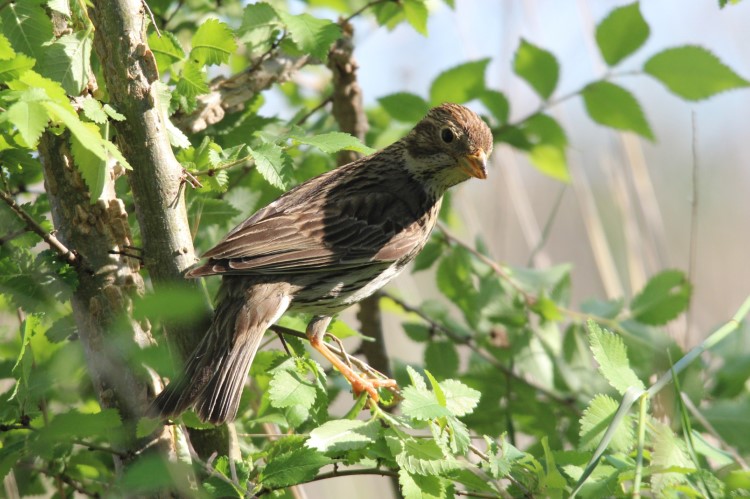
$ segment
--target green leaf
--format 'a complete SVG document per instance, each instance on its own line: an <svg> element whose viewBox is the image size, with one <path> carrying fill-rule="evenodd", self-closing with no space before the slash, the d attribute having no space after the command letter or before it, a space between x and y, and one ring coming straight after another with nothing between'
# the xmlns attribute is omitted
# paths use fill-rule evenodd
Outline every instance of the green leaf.
<svg viewBox="0 0 750 499"><path fill-rule="evenodd" d="M190 53L190 57L201 64L214 65L228 62L230 56L238 49L232 32L228 25L216 19L207 19L201 23L198 29L191 40L192 48Z"/></svg>
<svg viewBox="0 0 750 499"><path fill-rule="evenodd" d="M378 101L390 116L397 120L409 123L415 123L419 121L426 115L430 108L429 103L419 96L415 94L406 92L399 92L379 98Z"/></svg>
<svg viewBox="0 0 750 499"><path fill-rule="evenodd" d="M413 273L430 268L434 263L442 254L444 250L444 245L440 242L432 240L426 244L422 250L417 256L414 261L412 268Z"/></svg>
<svg viewBox="0 0 750 499"><path fill-rule="evenodd" d="M13 59L16 55L16 53L13 49L10 42L6 36L0 33L0 61L4 61Z"/></svg>
<svg viewBox="0 0 750 499"><path fill-rule="evenodd" d="M481 93L480 100L496 120L501 124L507 123L509 117L510 105L508 100L504 93L489 89L487 89Z"/></svg>
<svg viewBox="0 0 750 499"><path fill-rule="evenodd" d="M458 353L454 345L451 341L441 340L433 340L427 344L424 355L425 368L442 379L450 378L456 374L459 366L459 360Z"/></svg>
<svg viewBox="0 0 750 499"><path fill-rule="evenodd" d="M514 72L525 80L540 96L544 100L548 99L556 88L559 76L559 65L554 55L550 52L534 45L522 39L514 57L513 66Z"/></svg>
<svg viewBox="0 0 750 499"><path fill-rule="evenodd" d="M410 437L399 438L393 434L386 433L386 441L398 465L409 473L423 475L432 475L443 474L460 468L461 464L452 456L445 453L435 440L425 438L421 439Z"/></svg>
<svg viewBox="0 0 750 499"><path fill-rule="evenodd" d="M176 86L176 91L189 99L192 99L199 95L207 93L209 89L206 79L206 74L201 65L192 61L185 63Z"/></svg>
<svg viewBox="0 0 750 499"><path fill-rule="evenodd" d="M290 138L304 144L311 145L319 149L325 153L330 154L343 150L355 151L366 155L371 154L376 150L366 146L357 138L347 133L341 132L330 132L313 136L307 136L292 134Z"/></svg>
<svg viewBox="0 0 750 499"><path fill-rule="evenodd" d="M160 37L156 32L152 32L148 37L148 41L149 47L155 57L159 71L162 74L167 71L171 64L185 59L185 52L176 36L172 33L168 31L162 31Z"/></svg>
<svg viewBox="0 0 750 499"><path fill-rule="evenodd" d="M525 132L526 137L533 145L529 152L529 156L534 166L544 174L561 181L570 182L570 177L565 152L568 143L566 135L564 130L555 119L548 115L542 114L537 114L527 119L520 128Z"/></svg>
<svg viewBox="0 0 750 499"><path fill-rule="evenodd" d="M329 421L310 432L309 438L306 442L306 446L321 452L341 452L351 450L364 448L376 441L380 427L380 423L375 420L368 422L357 420L352 420L345 419Z"/></svg>
<svg viewBox="0 0 750 499"><path fill-rule="evenodd" d="M612 10L606 18L599 23L596 29L596 40L605 62L610 66L614 66L641 47L649 37L650 30L640 11L640 2L635 2Z"/></svg>
<svg viewBox="0 0 750 499"><path fill-rule="evenodd" d="M607 81L599 81L586 86L583 91L584 102L589 116L595 121L603 125L617 129L631 131L649 139L654 139L653 134L649 125L638 102L632 94L622 87Z"/></svg>
<svg viewBox="0 0 750 499"><path fill-rule="evenodd" d="M276 11L288 30L289 34L296 45L303 52L309 53L322 61L326 60L331 44L341 36L341 31L339 26L331 21L317 18L305 13L297 15L292 15L283 11Z"/></svg>
<svg viewBox="0 0 750 499"><path fill-rule="evenodd" d="M427 27L428 9L423 0L404 0L402 6L404 10L404 14L407 21L417 32L424 36L427 36Z"/></svg>
<svg viewBox="0 0 750 499"><path fill-rule="evenodd" d="M682 271L676 270L667 270L657 274L650 279L642 291L633 298L630 307L631 313L636 320L645 324L654 325L662 325L674 319L687 309L692 291L692 286Z"/></svg>
<svg viewBox="0 0 750 499"><path fill-rule="evenodd" d="M277 488L286 487L308 481L315 477L319 469L331 462L329 458L310 448L305 447L301 447L289 452L274 456L262 470L259 479L263 486L269 488Z"/></svg>
<svg viewBox="0 0 750 499"><path fill-rule="evenodd" d="M481 395L479 391L469 387L457 380L450 379L440 382L440 384L446 399L446 407L453 416L460 417L472 413L479 402Z"/></svg>
<svg viewBox="0 0 750 499"><path fill-rule="evenodd" d="M430 89L430 101L432 105L438 105L447 102L461 104L481 96L485 90L485 70L491 59L487 58L458 65L439 74L433 82Z"/></svg>
<svg viewBox="0 0 750 499"><path fill-rule="evenodd" d="M422 324L416 323L403 323L402 326L407 336L413 341L420 343L428 341L431 337L430 329Z"/></svg>
<svg viewBox="0 0 750 499"><path fill-rule="evenodd" d="M741 77L730 68L721 62L714 54L699 46L682 46L664 50L654 55L644 64L644 71L657 79L674 93L686 99L695 101L705 99L723 91L750 86L750 82Z"/></svg>
<svg viewBox="0 0 750 499"><path fill-rule="evenodd" d="M590 334L589 339L593 356L599 364L599 370L609 383L622 395L631 386L645 389L644 385L631 368L627 354L627 350L621 337L603 329L590 319L587 324Z"/></svg>
<svg viewBox="0 0 750 499"><path fill-rule="evenodd" d="M688 480L687 473L683 471L670 472L665 470L676 468L681 468L692 471L695 467L688 455L683 442L676 437L669 426L657 421L653 421L654 431L653 449L651 455L651 463L652 469L651 484L654 492L659 496L663 496L668 487L673 487Z"/></svg>
<svg viewBox="0 0 750 499"><path fill-rule="evenodd" d="M3 28L3 33L17 52L21 52L38 60L43 60L44 44L53 38L53 27L50 20L39 3L27 0L19 2L8 2L0 11L0 18Z"/></svg>
<svg viewBox="0 0 750 499"><path fill-rule="evenodd" d="M280 20L275 10L267 2L259 2L255 4L250 4L246 6L243 14L243 20L238 32L241 42L248 45L249 52L263 52L269 49L271 45L277 38L275 35L281 26Z"/></svg>
<svg viewBox="0 0 750 499"><path fill-rule="evenodd" d="M101 103L97 100L90 96L86 96L82 106L84 114L89 120L101 125L107 122L108 114L103 109Z"/></svg>
<svg viewBox="0 0 750 499"><path fill-rule="evenodd" d="M7 112L7 119L17 128L28 148L35 149L43 131L45 130L49 120L49 116L43 104L38 101L22 99L10 106Z"/></svg>
<svg viewBox="0 0 750 499"><path fill-rule="evenodd" d="M399 483L404 499L447 499L446 481L437 476L412 474L401 468L398 472Z"/></svg>
<svg viewBox="0 0 750 499"><path fill-rule="evenodd" d="M314 403L317 393L315 384L304 378L297 372L292 370L278 370L274 374L270 382L268 391L270 400L273 406L279 408L285 408L296 406L309 409Z"/></svg>
<svg viewBox="0 0 750 499"><path fill-rule="evenodd" d="M0 82L3 83L19 78L21 75L35 66L36 60L22 53L18 53L14 58L9 61L4 61L2 65L0 65Z"/></svg>
<svg viewBox="0 0 750 499"><path fill-rule="evenodd" d="M78 96L87 84L90 71L90 59L92 44L92 39L88 31L79 31L74 33L65 35L59 38L45 50L44 62L40 67L43 75L61 83L66 92L73 96Z"/></svg>
<svg viewBox="0 0 750 499"><path fill-rule="evenodd" d="M450 410L439 403L434 392L420 389L413 386L408 386L402 389L403 400L401 404L401 410L404 415L417 420L428 421L437 418L451 415Z"/></svg>
<svg viewBox="0 0 750 499"><path fill-rule="evenodd" d="M39 431L41 440L68 440L72 437L83 438L106 436L113 437L116 430L121 429L122 425L119 414L116 409L105 409L97 413L81 413L76 410L56 415L44 429Z"/></svg>
<svg viewBox="0 0 750 499"><path fill-rule="evenodd" d="M269 143L265 143L249 150L249 154L253 157L258 172L272 185L280 189L285 190L289 188L293 180L291 159L282 148L275 144Z"/></svg>
<svg viewBox="0 0 750 499"><path fill-rule="evenodd" d="M62 123L69 129L71 133L83 146L96 155L99 159L106 160L111 156L119 162L124 168L131 169L130 165L114 144L108 140L102 138L98 133L94 133L93 129L88 127L80 120L76 114L69 111L64 107L55 102L45 102L44 104L51 117Z"/></svg>
<svg viewBox="0 0 750 499"><path fill-rule="evenodd" d="M151 95L154 96L154 100L158 103L158 108L161 113L161 118L165 125L170 142L173 147L185 149L190 147L191 143L185 134L173 124L169 116L169 107L172 93L168 85L158 80L151 84Z"/></svg>
<svg viewBox="0 0 750 499"><path fill-rule="evenodd" d="M618 402L606 395L597 394L584 411L580 421L580 447L587 450L594 450L599 444L606 430L611 423L619 406ZM627 452L633 447L635 441L632 416L627 415L619 425L609 445L614 451Z"/></svg>
<svg viewBox="0 0 750 499"><path fill-rule="evenodd" d="M71 138L71 151L75 160L75 163L84 181L89 189L91 203L95 203L101 196L104 190L106 177L108 174L107 161L103 159L92 150L90 145L84 145L75 134ZM90 123L82 123L81 126L89 129L92 135L99 135L99 128L96 124Z"/></svg>

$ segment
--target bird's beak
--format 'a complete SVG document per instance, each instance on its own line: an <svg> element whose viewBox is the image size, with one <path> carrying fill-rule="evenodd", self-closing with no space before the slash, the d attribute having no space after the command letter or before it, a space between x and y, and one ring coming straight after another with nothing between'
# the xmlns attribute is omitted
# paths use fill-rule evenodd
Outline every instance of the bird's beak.
<svg viewBox="0 0 750 499"><path fill-rule="evenodd" d="M472 177L480 179L487 179L487 154L481 149L480 149L459 159L458 163L460 170Z"/></svg>

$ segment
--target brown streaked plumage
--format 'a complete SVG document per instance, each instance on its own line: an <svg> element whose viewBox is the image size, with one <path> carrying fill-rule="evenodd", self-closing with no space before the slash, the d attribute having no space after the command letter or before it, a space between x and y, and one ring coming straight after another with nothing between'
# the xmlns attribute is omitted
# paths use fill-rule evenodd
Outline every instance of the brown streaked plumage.
<svg viewBox="0 0 750 499"><path fill-rule="evenodd" d="M315 315L306 329L310 342L349 379L356 394L365 390L377 401L377 388L395 386L393 380L369 380L354 372L329 351L322 339L333 315L372 294L400 272L424 246L436 222L442 197L447 189L471 177L486 178L486 161L494 146L490 129L475 113L460 105L444 104L431 110L406 137L374 154L315 177L294 188L243 222L203 256L209 260L188 272L187 277L223 275L213 322L185 369L154 401L154 410L163 417L174 416L193 406L201 419L219 423L235 418L245 377L265 330L289 309Z"/></svg>

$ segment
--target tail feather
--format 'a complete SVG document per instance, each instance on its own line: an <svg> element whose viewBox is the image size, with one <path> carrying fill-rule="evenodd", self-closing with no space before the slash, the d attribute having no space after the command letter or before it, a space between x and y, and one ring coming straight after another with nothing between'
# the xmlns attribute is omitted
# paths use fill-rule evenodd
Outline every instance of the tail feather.
<svg viewBox="0 0 750 499"><path fill-rule="evenodd" d="M224 278L219 295L219 301L212 324L191 357L182 374L165 388L153 402L151 411L162 417L176 416L193 406L201 420L219 424L235 418L247 373L266 329L281 316L289 305L289 299L277 284L249 284L235 278Z"/></svg>

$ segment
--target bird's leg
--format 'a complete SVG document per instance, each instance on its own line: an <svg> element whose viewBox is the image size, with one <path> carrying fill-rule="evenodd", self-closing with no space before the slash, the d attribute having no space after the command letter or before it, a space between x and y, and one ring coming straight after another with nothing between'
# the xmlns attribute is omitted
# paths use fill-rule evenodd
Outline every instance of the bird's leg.
<svg viewBox="0 0 750 499"><path fill-rule="evenodd" d="M328 326L332 318L328 316L315 316L307 326L306 333L310 342L311 346L319 352L335 367L336 367L349 382L355 395L358 395L364 391L376 402L380 399L376 389L383 387L388 388L397 388L396 380L388 379L371 379L365 378L355 371L339 358L328 348L323 340Z"/></svg>

